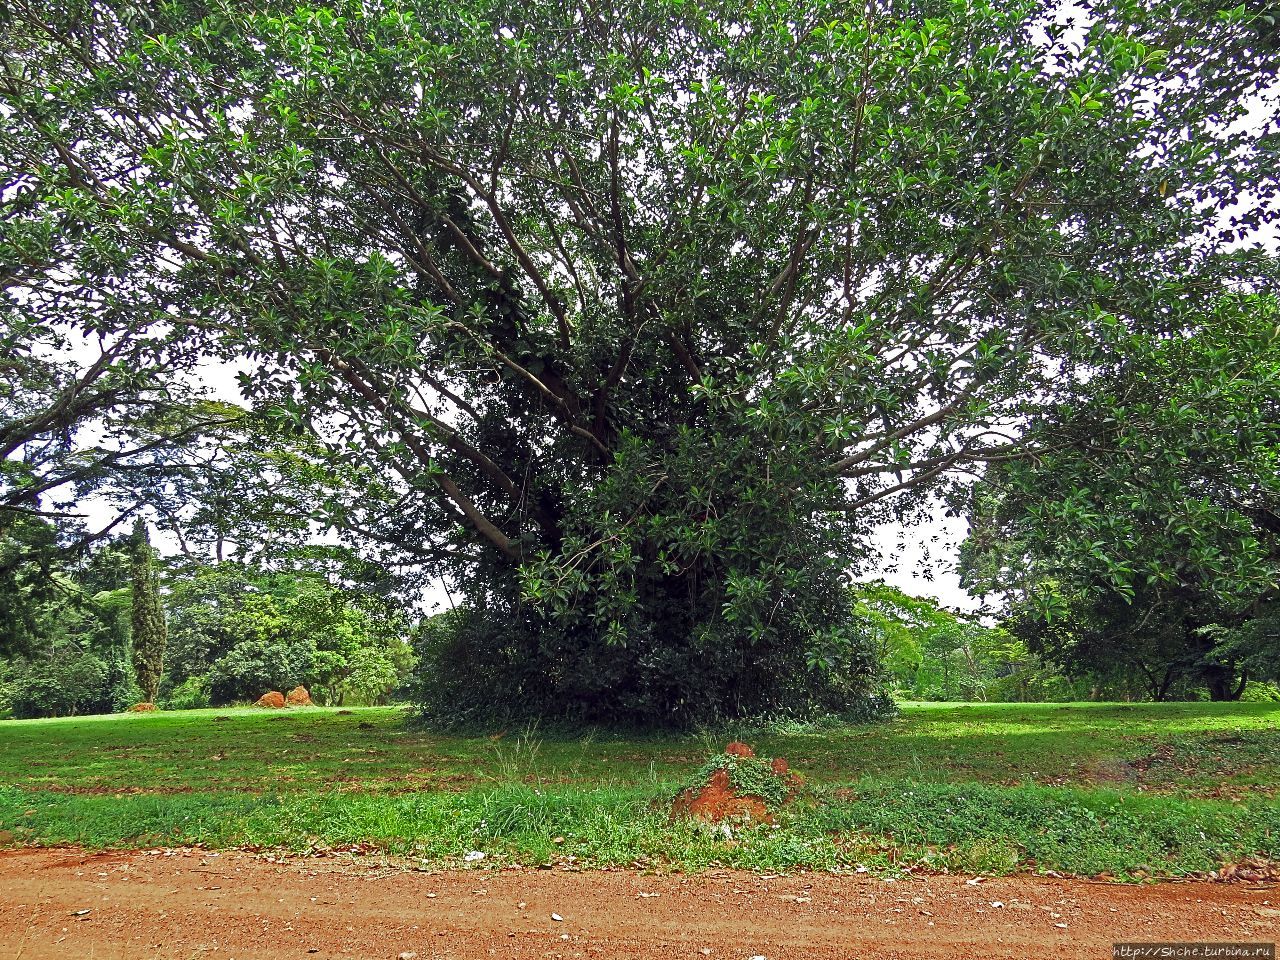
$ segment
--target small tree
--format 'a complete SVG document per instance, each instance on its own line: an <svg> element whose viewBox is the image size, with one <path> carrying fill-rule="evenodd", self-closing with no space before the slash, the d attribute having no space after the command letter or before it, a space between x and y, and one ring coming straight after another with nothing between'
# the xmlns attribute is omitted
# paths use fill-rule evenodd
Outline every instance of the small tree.
<svg viewBox="0 0 1280 960"><path fill-rule="evenodd" d="M133 666L137 681L147 701L155 701L162 674L167 635L165 616L160 594L154 556L145 522L140 519L135 523L133 539L132 582L132 632Z"/></svg>

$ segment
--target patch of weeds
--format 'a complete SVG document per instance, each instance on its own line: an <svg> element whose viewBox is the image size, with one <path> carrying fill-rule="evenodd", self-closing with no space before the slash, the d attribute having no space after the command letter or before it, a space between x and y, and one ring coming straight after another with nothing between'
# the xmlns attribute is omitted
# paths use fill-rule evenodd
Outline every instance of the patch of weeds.
<svg viewBox="0 0 1280 960"><path fill-rule="evenodd" d="M498 782L509 783L541 780L542 776L538 761L542 748L542 740L537 734L537 724L530 724L512 738L502 734L493 739L492 756L492 778Z"/></svg>
<svg viewBox="0 0 1280 960"><path fill-rule="evenodd" d="M1235 804L1097 789L926 784L868 780L815 806L813 816L831 833L878 838L894 846L902 858L930 867L990 873L1035 869L1089 876L1105 873L1125 880L1149 876L1180 876L1209 871L1247 855L1273 856L1280 839L1280 807L1272 803Z"/></svg>
<svg viewBox="0 0 1280 960"><path fill-rule="evenodd" d="M981 838L958 845L943 855L937 855L933 858L950 868L968 873L995 875L1008 874L1018 869L1021 859L1020 850L1009 841L996 838Z"/></svg>
<svg viewBox="0 0 1280 960"><path fill-rule="evenodd" d="M724 753L714 757L700 768L681 785L680 792L687 790L699 790L708 783L717 771L724 770L727 774L729 788L738 795L755 797L772 806L780 805L792 791L793 783L785 776L774 771L769 760L759 757L746 757Z"/></svg>

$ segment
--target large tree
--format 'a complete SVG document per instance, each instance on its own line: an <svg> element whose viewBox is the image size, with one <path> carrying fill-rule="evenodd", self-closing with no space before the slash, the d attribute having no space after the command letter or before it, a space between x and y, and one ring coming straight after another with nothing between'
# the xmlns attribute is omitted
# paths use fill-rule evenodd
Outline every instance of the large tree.
<svg viewBox="0 0 1280 960"><path fill-rule="evenodd" d="M1280 660L1280 633L1276 625L1280 578L1280 310L1274 297L1231 297L1194 333L1153 338L1115 370L1099 373L1087 393L1045 410L1028 428L1046 439L1037 458L994 465L967 494L972 530L962 549L962 567L972 589L1001 596L1012 627L1041 652L1074 673L1108 681L1127 679L1154 700L1206 692L1214 700L1237 699L1249 679L1274 680Z"/></svg>
<svg viewBox="0 0 1280 960"><path fill-rule="evenodd" d="M844 582L880 519L918 504L949 473L1035 453L1048 439L1025 428L1039 412L1123 364L1136 343L1198 327L1223 295L1265 282L1266 258L1226 247L1255 227L1275 194L1274 166L1257 125L1237 122L1273 73L1255 15L1203 2L1108 0L1079 9L1076 24L1058 3L906 0L733 3L647 0L621 5L497 0L303 3L181 0L162 4L14 0L5 25L1 151L9 164L6 253L23 268L9 280L10 309L54 321L64 306L112 324L112 309L204 336L252 362L242 388L398 488L381 533L451 571L471 618L432 668L457 671L474 702L585 717L683 721L771 709L845 705L866 694L871 659L850 625ZM54 231L70 249L46 253Z"/></svg>

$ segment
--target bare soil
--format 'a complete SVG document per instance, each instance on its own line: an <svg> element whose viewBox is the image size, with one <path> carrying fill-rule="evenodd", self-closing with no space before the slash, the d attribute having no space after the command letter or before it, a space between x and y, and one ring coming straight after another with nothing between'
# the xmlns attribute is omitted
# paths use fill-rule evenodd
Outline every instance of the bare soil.
<svg viewBox="0 0 1280 960"><path fill-rule="evenodd" d="M862 876L806 874L776 877L722 871L693 876L617 871L510 869L415 872L368 857L277 859L243 852L173 851L89 853L72 849L21 849L0 852L0 957L6 960L190 958L305 960L312 958L505 958L710 958L797 960L908 958L1110 958L1113 941L1275 941L1280 930L1280 884L1193 882L1136 886L1025 876L968 882L959 876L888 881Z"/></svg>

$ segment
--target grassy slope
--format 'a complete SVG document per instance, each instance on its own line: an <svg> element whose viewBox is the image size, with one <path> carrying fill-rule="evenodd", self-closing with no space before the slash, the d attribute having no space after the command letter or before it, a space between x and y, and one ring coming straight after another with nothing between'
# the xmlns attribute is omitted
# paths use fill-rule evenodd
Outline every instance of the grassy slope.
<svg viewBox="0 0 1280 960"><path fill-rule="evenodd" d="M763 868L924 865L992 873L1036 868L1086 874L1175 875L1204 870L1247 855L1280 856L1280 708L1262 704L1074 705L915 705L890 725L762 733L732 731L805 772L816 789L772 826L725 834L667 822L662 803L688 773L726 738L565 738L511 731L499 738L443 736L411 729L396 710L219 710L3 723L0 727L0 837L15 842L151 845L367 846L435 861L482 849L493 860L540 862L571 857L593 864L647 862L694 868L719 863Z"/></svg>

